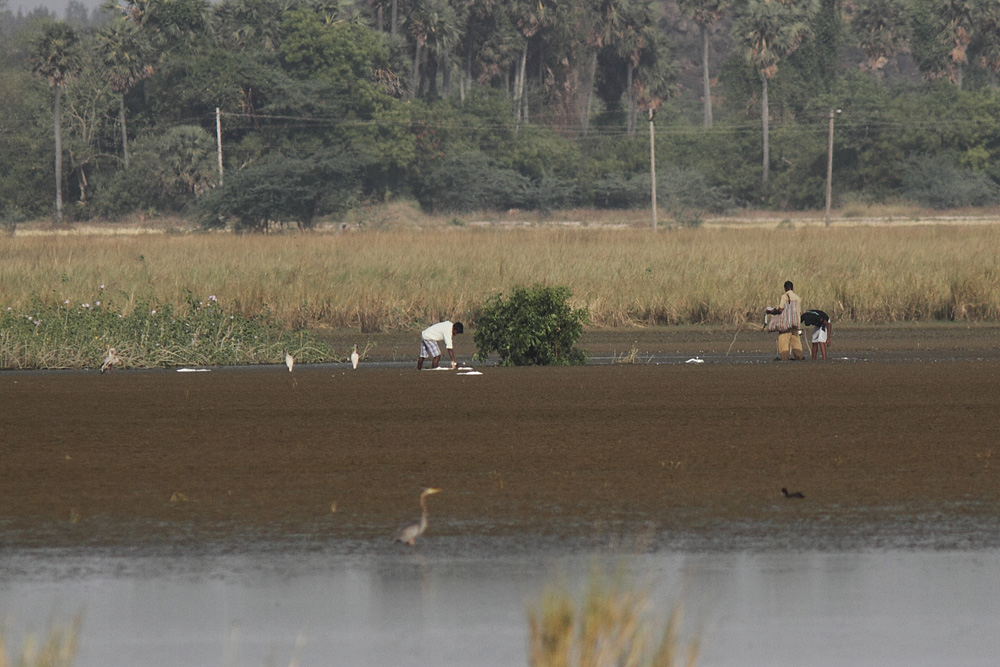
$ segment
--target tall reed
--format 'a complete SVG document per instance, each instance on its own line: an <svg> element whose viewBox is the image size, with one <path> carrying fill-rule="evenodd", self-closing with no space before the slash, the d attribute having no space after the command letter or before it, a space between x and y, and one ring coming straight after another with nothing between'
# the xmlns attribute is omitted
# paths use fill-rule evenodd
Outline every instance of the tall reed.
<svg viewBox="0 0 1000 667"><path fill-rule="evenodd" d="M251 317L265 310L291 328L355 328L367 331L416 328L444 318L474 321L478 308L490 294L532 284L567 285L573 292L572 306L589 308L592 326L618 326L704 323L726 325L757 319L764 306L776 302L785 279L793 280L807 307L821 307L838 320L865 323L929 320L1000 320L1000 268L995 255L1000 243L1000 225L941 225L901 227L713 228L651 231L646 229L456 228L355 231L339 235L309 233L268 236L205 234L116 237L0 237L0 307L22 307L36 297L56 303L85 301L103 283L108 299L125 312L143 302L183 304L189 291L199 299L215 294L224 306Z"/></svg>
<svg viewBox="0 0 1000 667"><path fill-rule="evenodd" d="M0 667L14 666L19 667L70 667L75 660L77 643L82 618L78 615L68 627L53 627L41 641L32 632L25 636L19 655L8 656L7 643L4 633L0 632Z"/></svg>
<svg viewBox="0 0 1000 667"><path fill-rule="evenodd" d="M592 569L583 599L579 601L562 585L546 592L540 604L529 612L529 664L533 667L600 667L606 665L629 665L635 667L671 667L682 664L692 667L696 662L699 650L698 640L694 639L685 648L680 640L681 606L677 604L662 627L651 609L648 593L633 583L621 568L610 576L596 565Z"/></svg>

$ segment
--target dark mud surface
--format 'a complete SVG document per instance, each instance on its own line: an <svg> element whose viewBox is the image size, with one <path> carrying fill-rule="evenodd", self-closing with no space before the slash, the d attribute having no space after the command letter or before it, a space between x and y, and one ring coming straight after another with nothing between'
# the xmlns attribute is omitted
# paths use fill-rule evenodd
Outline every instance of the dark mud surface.
<svg viewBox="0 0 1000 667"><path fill-rule="evenodd" d="M444 489L430 500L431 526L417 549L485 543L510 552L553 544L575 549L632 541L663 549L846 548L996 548L1000 542L1000 328L948 326L836 330L830 362L774 363L771 336L752 331L643 330L587 333L582 344L597 363L575 368L480 368L482 376L415 370L412 335L342 336L343 343L376 343L356 372L347 365L210 369L203 371L4 372L0 376L0 549L53 548L245 550L288 547L362 553L384 549L397 526L420 516L416 497L425 485ZM470 336L458 338L458 357L467 360L475 349ZM804 492L803 500L784 499L780 488ZM612 363L635 349L637 364Z"/></svg>

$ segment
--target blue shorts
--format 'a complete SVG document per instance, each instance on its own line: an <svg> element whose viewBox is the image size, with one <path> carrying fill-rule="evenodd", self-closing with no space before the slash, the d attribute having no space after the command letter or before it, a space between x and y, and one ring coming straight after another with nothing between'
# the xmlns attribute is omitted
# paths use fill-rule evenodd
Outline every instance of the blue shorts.
<svg viewBox="0 0 1000 667"><path fill-rule="evenodd" d="M421 343L420 356L422 358L427 358L431 359L441 355L440 349L436 341L426 339L422 339Z"/></svg>

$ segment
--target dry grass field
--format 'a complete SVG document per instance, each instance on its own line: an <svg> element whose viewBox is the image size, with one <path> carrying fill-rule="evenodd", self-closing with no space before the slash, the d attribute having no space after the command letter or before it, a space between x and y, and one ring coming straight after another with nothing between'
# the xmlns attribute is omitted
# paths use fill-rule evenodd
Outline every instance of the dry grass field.
<svg viewBox="0 0 1000 667"><path fill-rule="evenodd" d="M700 229L653 230L637 224L632 213L616 226L613 218L567 224L519 219L447 223L435 218L426 225L353 222L345 233L319 231L258 236L187 232L165 224L155 233L105 234L30 234L28 229L0 239L0 306L21 308L36 298L58 303L91 301L103 284L106 297L125 312L138 301L184 304L188 291L201 299L213 294L226 306L252 316L266 308L290 328L352 328L366 333L416 329L443 318L471 321L488 295L535 283L569 286L575 306L588 306L593 326L607 327L690 324L732 325L757 321L761 308L777 300L784 280L792 279L806 306L823 308L840 322L993 321L1000 319L1000 266L996 260L1000 226L984 215L923 220L889 216L874 223L842 220L827 229L818 218L709 221Z"/></svg>

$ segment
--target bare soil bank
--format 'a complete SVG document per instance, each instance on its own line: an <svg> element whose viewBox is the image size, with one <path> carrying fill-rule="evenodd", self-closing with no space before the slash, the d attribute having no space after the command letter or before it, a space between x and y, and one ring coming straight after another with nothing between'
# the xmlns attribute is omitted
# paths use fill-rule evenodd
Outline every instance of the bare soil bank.
<svg viewBox="0 0 1000 667"><path fill-rule="evenodd" d="M480 377L417 370L412 365L364 363L354 372L347 365L220 369L195 374L170 371L14 372L0 374L0 543L10 547L143 546L153 544L241 543L245 539L291 538L323 543L344 540L383 544L400 524L420 516L416 497L425 485L444 489L431 499L431 527L423 539L522 538L526 535L580 543L613 535L732 549L769 535L768 545L797 544L795 534L809 533L825 547L878 545L995 546L1000 542L1000 368L996 327L920 327L868 333L835 331L834 357L882 357L888 361L770 362L772 337L759 333L705 332L694 330L654 333L587 334L589 351L621 352L637 345L663 355L705 354L709 363L609 364L570 368L483 368ZM386 358L412 356L416 345L404 336L376 347ZM805 500L782 499L780 488L805 492ZM472 340L459 340L459 357L471 356Z"/></svg>

